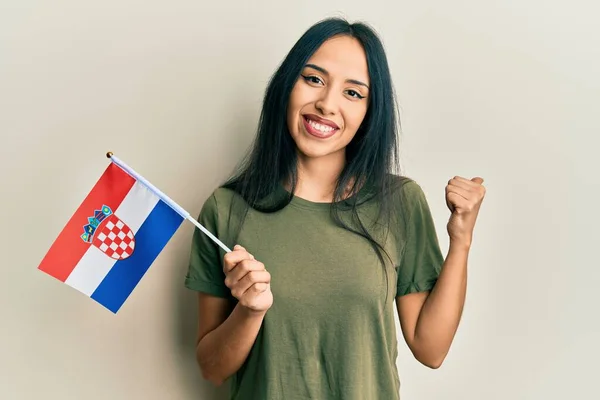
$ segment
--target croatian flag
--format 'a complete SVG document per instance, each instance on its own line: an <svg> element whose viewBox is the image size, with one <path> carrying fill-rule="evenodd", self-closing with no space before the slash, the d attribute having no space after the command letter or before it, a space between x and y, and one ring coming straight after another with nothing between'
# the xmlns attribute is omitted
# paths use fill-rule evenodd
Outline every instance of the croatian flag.
<svg viewBox="0 0 600 400"><path fill-rule="evenodd" d="M128 171L126 166L111 162L54 242L38 268L48 274L83 293L114 313L119 310L159 254L178 229L188 214L142 178Z"/></svg>

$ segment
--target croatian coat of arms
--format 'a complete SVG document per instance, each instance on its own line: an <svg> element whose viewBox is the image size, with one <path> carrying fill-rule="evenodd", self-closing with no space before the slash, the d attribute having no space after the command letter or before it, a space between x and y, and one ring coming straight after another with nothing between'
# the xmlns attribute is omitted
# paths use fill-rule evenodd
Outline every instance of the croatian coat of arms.
<svg viewBox="0 0 600 400"><path fill-rule="evenodd" d="M135 237L129 226L113 213L110 207L105 205L99 210L95 210L93 216L88 218L88 223L84 227L84 233L80 236L84 242L89 243L96 247L108 256L116 260L122 260L128 258L133 253L135 246Z"/></svg>

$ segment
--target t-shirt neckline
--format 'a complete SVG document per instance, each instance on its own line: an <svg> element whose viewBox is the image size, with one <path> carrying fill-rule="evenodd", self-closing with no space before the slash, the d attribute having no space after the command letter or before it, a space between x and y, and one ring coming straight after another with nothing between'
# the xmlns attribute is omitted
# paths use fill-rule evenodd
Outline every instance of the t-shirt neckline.
<svg viewBox="0 0 600 400"><path fill-rule="evenodd" d="M294 194L292 197L290 204L291 205L306 209L321 210L328 210L335 204L342 207L346 206L349 207L351 203L349 201L353 199L357 196L363 191L364 187L355 194L347 198L347 199L335 202L331 201L325 201L321 202L309 200L298 196ZM282 194L286 196L290 196L290 191L285 188L281 183L278 188Z"/></svg>

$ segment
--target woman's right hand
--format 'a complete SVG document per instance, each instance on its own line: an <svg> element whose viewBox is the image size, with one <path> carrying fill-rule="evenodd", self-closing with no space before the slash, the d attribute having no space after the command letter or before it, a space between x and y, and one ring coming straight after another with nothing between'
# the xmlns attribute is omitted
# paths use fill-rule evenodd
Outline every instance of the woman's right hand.
<svg viewBox="0 0 600 400"><path fill-rule="evenodd" d="M225 254L224 261L225 284L230 289L233 296L238 300L240 305L253 312L264 313L270 308L273 302L273 298L270 287L271 276L265 268L264 264L258 261L241 246L237 244L230 253Z"/></svg>

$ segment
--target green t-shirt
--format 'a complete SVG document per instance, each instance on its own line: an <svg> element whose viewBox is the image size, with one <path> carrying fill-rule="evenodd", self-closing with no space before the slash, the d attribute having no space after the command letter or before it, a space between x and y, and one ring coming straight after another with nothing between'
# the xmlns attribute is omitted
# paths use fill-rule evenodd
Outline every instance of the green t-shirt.
<svg viewBox="0 0 600 400"><path fill-rule="evenodd" d="M329 211L330 204L313 202L297 197L284 209L272 214L264 214L251 209L248 213L237 241L233 243L231 228L240 220L235 208L230 215L232 197L241 198L230 190L219 188L204 203L198 221L230 247L240 244L262 262L271 275L271 288L274 300L266 315L253 347L244 365L230 380L231 400L294 400L299 399L388 400L399 399L400 384L396 364L398 339L394 317L396 310L394 297L418 291L429 291L437 280L443 260L431 215L424 193L414 181L408 180L393 195L396 215L390 222L391 228L387 234L375 224L376 239L385 241L385 248L393 260L386 272L375 251L365 239L335 225ZM189 269L184 284L190 289L234 300L225 284L222 263L224 252L197 228L194 234ZM373 203L364 203L359 210L364 222L372 223L376 208Z"/></svg>

